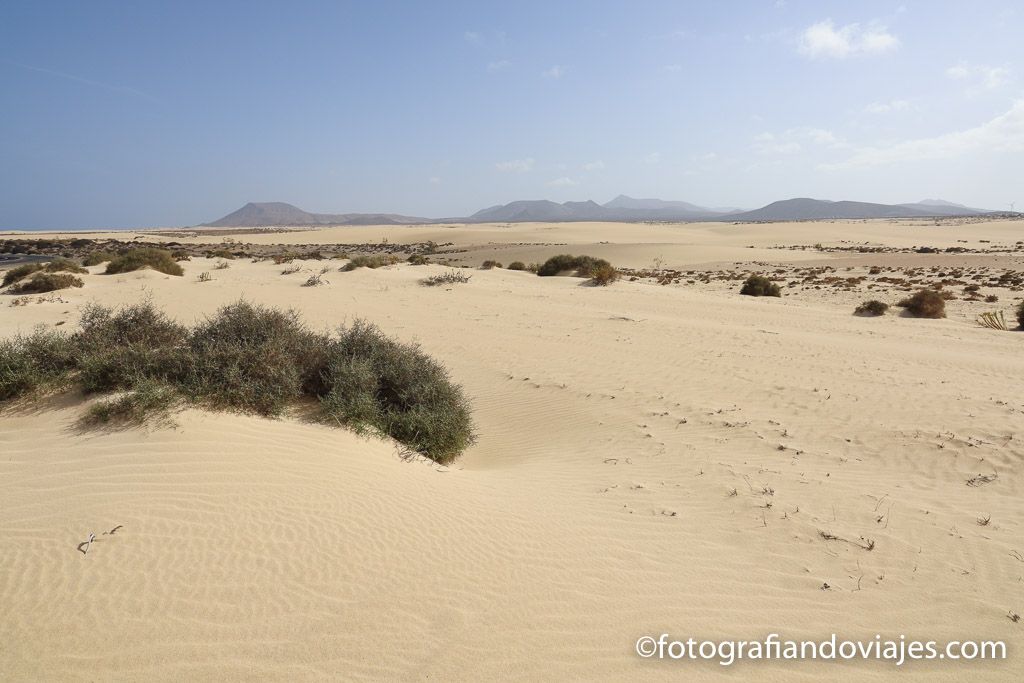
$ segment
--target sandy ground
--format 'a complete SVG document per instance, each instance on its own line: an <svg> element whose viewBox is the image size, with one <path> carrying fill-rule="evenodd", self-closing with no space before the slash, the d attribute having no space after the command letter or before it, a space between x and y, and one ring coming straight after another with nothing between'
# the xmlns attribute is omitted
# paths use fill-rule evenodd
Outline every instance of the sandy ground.
<svg viewBox="0 0 1024 683"><path fill-rule="evenodd" d="M607 288L506 270L475 271L469 284L430 289L417 283L440 265L327 273L324 287L300 287L319 262L289 276L270 262L233 261L226 271L195 258L180 279L149 271L106 277L94 266L83 289L62 292L56 300L0 309L0 336L65 321L70 330L85 302L129 303L148 296L184 323L240 298L297 309L318 328L364 317L442 360L473 401L480 439L452 468L400 460L393 444L303 422L185 410L174 427L95 432L75 428L83 400L71 394L0 414L0 680L359 679L416 680L893 680L1017 680L1024 669L1024 624L1008 617L1024 611L1024 333L983 330L963 315L944 320L854 317L843 294L761 299L736 296L735 287L685 287L621 281ZM490 252L530 261L561 251L594 253L637 268L658 257L673 267L751 259L792 262L824 256L768 247L821 242L948 246L1016 241L1021 223L985 223L941 228L875 222L731 226L561 225L329 229L243 238L273 242L439 241L475 246L466 259ZM744 662L728 668L712 662L644 660L633 652L637 637L667 633L677 639L757 639L772 631L789 638L997 639L1006 641L1011 658L1001 662L911 662L899 669L885 662ZM86 557L75 549L91 532L98 536ZM988 484L967 485L978 474L997 475Z"/></svg>

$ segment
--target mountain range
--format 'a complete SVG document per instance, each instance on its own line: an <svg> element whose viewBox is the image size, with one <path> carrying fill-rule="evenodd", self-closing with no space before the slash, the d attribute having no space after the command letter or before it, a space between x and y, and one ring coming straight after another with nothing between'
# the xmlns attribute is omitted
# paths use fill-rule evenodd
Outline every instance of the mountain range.
<svg viewBox="0 0 1024 683"><path fill-rule="evenodd" d="M307 212L290 204L278 202L251 203L205 226L212 227L286 227L340 225L400 225L460 222L464 223L561 222L600 221L624 222L659 221L719 221L742 222L888 218L914 218L979 215L993 212L935 199L903 204L884 204L849 201L834 201L800 198L777 201L760 208L748 211L732 208L709 208L682 201L667 201L659 199L639 199L621 195L603 205L589 200L559 203L546 200L521 200L480 210L468 217L435 219L394 214L374 213L321 214Z"/></svg>

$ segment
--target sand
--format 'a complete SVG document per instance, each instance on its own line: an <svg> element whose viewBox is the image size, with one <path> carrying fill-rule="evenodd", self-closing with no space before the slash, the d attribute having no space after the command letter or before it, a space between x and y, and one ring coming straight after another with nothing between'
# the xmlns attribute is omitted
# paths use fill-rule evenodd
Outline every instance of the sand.
<svg viewBox="0 0 1024 683"><path fill-rule="evenodd" d="M58 300L0 309L0 336L64 321L71 330L84 303L122 304L148 297L186 324L238 298L297 309L316 327L328 328L361 316L442 360L473 401L480 439L453 467L401 460L393 443L301 421L184 410L170 427L85 432L75 426L84 400L72 394L0 413L0 680L251 680L364 679L407 680L892 680L1017 680L1024 667L1024 624L1007 617L1024 611L1024 334L981 329L966 303L954 302L949 320L852 317L849 293L818 292L773 299L739 297L735 285L683 286L621 281L607 288L506 270L475 271L469 284L430 289L417 283L441 265L327 273L324 287L300 287L320 261L291 276L269 262L232 261L229 269L213 271L214 261L194 258L181 279L146 271L109 277L93 266L83 289L60 292ZM501 252L500 260L533 260L562 251L592 253L638 269L658 258L673 268L756 260L778 264L849 259L849 255L769 248L778 245L874 243L905 247L1015 242L1021 223L981 223L940 227L882 222L659 226L619 224L342 228L242 237L270 243L455 241L467 263ZM670 633L673 638L754 639L773 631L789 638L997 639L1008 643L1009 661L968 663L746 662L727 668L712 662L644 660L633 652L637 637ZM86 556L75 548L92 533L97 537ZM967 485L978 474L997 475L989 484ZM1015 297L1004 290L999 306L1009 312ZM991 256L1021 266L1019 255Z"/></svg>

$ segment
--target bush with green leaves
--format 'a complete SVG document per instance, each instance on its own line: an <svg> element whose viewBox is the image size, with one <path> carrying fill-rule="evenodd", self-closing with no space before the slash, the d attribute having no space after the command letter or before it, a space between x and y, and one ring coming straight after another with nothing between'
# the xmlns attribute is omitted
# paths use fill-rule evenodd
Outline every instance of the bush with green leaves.
<svg viewBox="0 0 1024 683"><path fill-rule="evenodd" d="M18 282L34 274L47 273L51 274L60 273L70 273L87 274L87 270L71 260L64 258L58 258L48 262L29 263L18 266L7 271L4 275L3 281L1 286L5 287Z"/></svg>
<svg viewBox="0 0 1024 683"><path fill-rule="evenodd" d="M148 267L165 274L179 276L183 275L183 269L176 261L171 252L160 249L147 247L132 249L116 257L109 262L105 270L106 274L117 274L135 271Z"/></svg>
<svg viewBox="0 0 1024 683"><path fill-rule="evenodd" d="M754 274L748 277L745 281L740 291L741 295L760 297L764 296L777 297L781 297L781 292L779 286L766 277Z"/></svg>
<svg viewBox="0 0 1024 683"><path fill-rule="evenodd" d="M537 268L537 276L555 276L567 272L571 272L578 277L593 277L594 272L599 268L611 265L608 261L584 255L576 256L562 254L551 257Z"/></svg>
<svg viewBox="0 0 1024 683"><path fill-rule="evenodd" d="M619 279L620 273L613 267L609 263L596 267L592 273L590 283L596 286L607 286Z"/></svg>
<svg viewBox="0 0 1024 683"><path fill-rule="evenodd" d="M874 316L882 316L888 311L889 305L883 302L876 300L870 300L864 302L855 308L854 315L863 316L869 317Z"/></svg>
<svg viewBox="0 0 1024 683"><path fill-rule="evenodd" d="M939 319L946 317L945 308L945 300L941 293L935 290L925 288L898 302L897 306L903 308L911 315L915 317Z"/></svg>
<svg viewBox="0 0 1024 683"><path fill-rule="evenodd" d="M371 324L359 321L333 335L310 331L295 313L241 302L226 306L191 329L177 324L149 302L115 310L91 304L84 309L78 333L41 330L0 342L0 402L78 386L87 393L126 392L111 400L94 406L83 420L94 425L113 421L144 422L148 414L164 412L183 398L201 406L275 416L293 404L311 398L319 403L319 418L325 423L384 434L440 463L450 462L474 441L470 407L460 387L452 383L445 369L415 346L390 339Z"/></svg>
<svg viewBox="0 0 1024 683"><path fill-rule="evenodd" d="M103 251L95 251L86 255L83 261L83 266L95 266L112 260L117 257L113 252Z"/></svg>
<svg viewBox="0 0 1024 683"><path fill-rule="evenodd" d="M507 270L518 271L523 271L527 269L526 264L521 261L513 261L508 265Z"/></svg>
<svg viewBox="0 0 1024 683"><path fill-rule="evenodd" d="M68 273L37 272L29 278L19 281L8 289L9 294L38 294L72 288L80 288L84 286L84 282L80 278Z"/></svg>
<svg viewBox="0 0 1024 683"><path fill-rule="evenodd" d="M349 262L340 269L343 272L349 272L361 267L374 269L391 265L398 263L399 259L392 254L375 254L373 255L360 255L352 257Z"/></svg>

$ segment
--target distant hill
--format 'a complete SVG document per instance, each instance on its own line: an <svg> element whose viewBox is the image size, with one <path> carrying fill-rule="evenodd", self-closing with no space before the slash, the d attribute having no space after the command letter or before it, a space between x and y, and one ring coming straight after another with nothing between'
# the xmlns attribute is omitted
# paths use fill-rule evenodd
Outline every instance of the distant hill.
<svg viewBox="0 0 1024 683"><path fill-rule="evenodd" d="M602 221L629 222L654 221L736 221L740 222L839 219L900 218L966 215L981 215L989 212L939 200L925 200L915 203L893 205L848 201L833 201L799 198L774 202L758 209L747 211L708 208L686 202L655 199L639 199L621 195L603 205L590 200L559 203L547 200L520 200L483 209L466 218L433 219L392 214L319 214L307 212L292 205L278 202L250 203L220 219L205 225L211 227L293 227L339 225L403 225L445 222L488 223Z"/></svg>
<svg viewBox="0 0 1024 683"><path fill-rule="evenodd" d="M217 220L204 225L211 227L289 227L335 225L376 225L429 223L430 219L392 214L320 214L310 213L289 204L280 202L267 202L263 203L249 203L237 210Z"/></svg>
<svg viewBox="0 0 1024 683"><path fill-rule="evenodd" d="M826 219L904 218L961 215L975 215L983 212L972 209L930 204L910 204L892 205L850 201L833 201L804 198L797 198L774 202L759 209L728 215L726 220L743 222L754 221L784 221Z"/></svg>

